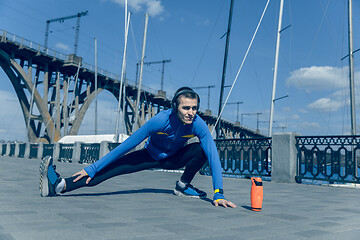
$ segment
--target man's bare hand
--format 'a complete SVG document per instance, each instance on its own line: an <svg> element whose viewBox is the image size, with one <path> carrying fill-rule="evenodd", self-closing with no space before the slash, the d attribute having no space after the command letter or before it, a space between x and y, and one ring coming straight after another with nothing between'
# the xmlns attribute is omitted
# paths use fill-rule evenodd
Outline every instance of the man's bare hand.
<svg viewBox="0 0 360 240"><path fill-rule="evenodd" d="M236 205L233 203L224 199L219 199L221 200L214 200L213 203L215 206L222 206L226 208L229 206L229 207L236 208Z"/></svg>
<svg viewBox="0 0 360 240"><path fill-rule="evenodd" d="M74 179L73 182L77 182L79 180L84 177L87 177L88 175L84 169L82 169L82 170L74 174L73 177L76 176L78 177ZM86 181L86 185L87 184L91 181L91 179L89 176Z"/></svg>

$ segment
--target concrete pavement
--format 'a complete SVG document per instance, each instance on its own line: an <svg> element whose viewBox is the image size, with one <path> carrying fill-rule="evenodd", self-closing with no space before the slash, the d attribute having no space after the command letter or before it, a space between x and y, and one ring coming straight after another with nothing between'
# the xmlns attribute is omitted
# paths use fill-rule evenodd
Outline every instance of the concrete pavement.
<svg viewBox="0 0 360 240"><path fill-rule="evenodd" d="M24 159L0 156L0 240L21 239L152 239L160 240L165 239L280 239L338 239L351 240L360 239L360 189L298 184L290 184L270 182L264 182L264 195L263 210L259 212L250 211L250 180L244 179L224 178L225 197L239 206L235 209L214 207L209 199L204 200L190 199L173 195L172 190L181 173L173 173L154 171L147 171L116 177L93 188L83 188L58 197L44 198L39 196L38 181L39 177L38 168L41 161L32 159ZM68 177L85 166L75 163L62 163L57 164L57 171L64 177ZM212 197L211 177L196 175L193 185L207 192Z"/></svg>

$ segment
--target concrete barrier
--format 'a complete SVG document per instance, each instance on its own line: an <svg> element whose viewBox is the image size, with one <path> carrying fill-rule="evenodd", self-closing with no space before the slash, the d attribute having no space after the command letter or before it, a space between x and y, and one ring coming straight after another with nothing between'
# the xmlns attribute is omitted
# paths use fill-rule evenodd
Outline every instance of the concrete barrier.
<svg viewBox="0 0 360 240"><path fill-rule="evenodd" d="M272 136L272 146L271 181L289 183L295 183L295 178L297 166L297 153L295 136L298 134L294 133L277 133Z"/></svg>
<svg viewBox="0 0 360 240"><path fill-rule="evenodd" d="M100 144L100 151L99 158L100 158L104 157L108 152L109 154L109 142L107 141L102 141Z"/></svg>
<svg viewBox="0 0 360 240"><path fill-rule="evenodd" d="M295 178L297 167L297 153L295 136L298 134L294 133L277 133L272 136L271 178L271 181L291 183L295 183ZM81 161L81 150L82 142L75 142L73 149L72 156L70 156L72 162L77 163ZM109 151L109 142L104 141L100 143L99 159L106 155ZM59 160L60 156L61 147L61 143L55 143L53 151L53 158L55 162ZM44 144L39 142L38 147L37 158L41 159L43 154ZM29 159L30 151L30 144L26 143L25 153L24 157ZM10 150L10 143L2 143L1 146L6 145L6 156L9 156ZM15 157L17 157L19 153L19 144L16 144L15 149Z"/></svg>

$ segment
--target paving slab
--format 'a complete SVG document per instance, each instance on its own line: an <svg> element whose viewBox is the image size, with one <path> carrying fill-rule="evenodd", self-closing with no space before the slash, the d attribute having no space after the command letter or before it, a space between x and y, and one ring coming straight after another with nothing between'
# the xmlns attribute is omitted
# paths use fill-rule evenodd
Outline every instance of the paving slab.
<svg viewBox="0 0 360 240"><path fill-rule="evenodd" d="M263 208L261 212L250 211L250 192L251 182L247 179L224 178L225 196L237 205L235 209L212 206L211 199L201 200L175 196L172 191L181 174L177 172L145 171L116 177L94 187L87 187L56 197L44 198L40 197L38 184L40 160L0 156L0 240L57 239L164 239L267 239L337 239L354 240L360 239L360 189L270 182L264 181L264 195ZM57 171L66 178L85 167L77 163L65 163L57 162ZM212 182L211 177L198 174L193 181L193 185L207 192L212 198Z"/></svg>

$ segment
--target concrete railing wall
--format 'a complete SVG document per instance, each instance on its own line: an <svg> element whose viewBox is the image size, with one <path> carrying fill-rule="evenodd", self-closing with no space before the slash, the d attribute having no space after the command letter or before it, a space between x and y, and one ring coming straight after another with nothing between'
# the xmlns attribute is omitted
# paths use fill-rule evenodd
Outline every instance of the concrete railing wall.
<svg viewBox="0 0 360 240"><path fill-rule="evenodd" d="M35 158L30 156L30 152L35 149L38 149L35 151L37 151L35 159L42 159L43 157L44 145L43 143L36 144L22 143L14 143L15 145L15 153L11 156L16 157L33 158ZM72 158L74 162L79 162L80 160L81 152L81 148L84 143L78 142L77 141L74 145L73 149ZM106 155L109 151L109 142L104 141L100 143L100 145L99 158L100 158ZM53 148L53 152L52 156L56 162L59 158L60 154L60 148L61 144L59 143L55 143ZM0 149L2 149L5 144L6 148L5 154L1 153L2 155L6 156L10 156L10 152L11 144L9 143L0 143ZM25 148L25 152L24 152L21 157L20 149L20 145L23 145L22 144L26 145Z"/></svg>
<svg viewBox="0 0 360 240"><path fill-rule="evenodd" d="M295 139L296 133L283 133L279 134L274 134L272 137L272 141L271 172L271 181L281 182L294 183L297 167L297 151L295 143L296 143ZM73 146L72 158L72 162L77 162L81 161L81 151L83 142L76 142ZM100 147L99 154L99 158L105 156L109 151L109 142L101 142ZM58 160L60 155L60 143L55 143L53 150L53 156L54 160ZM41 143L37 145L37 159L41 159L43 156L43 149L44 145ZM34 148L34 145L26 143L24 158L29 158L30 153L31 149L29 148ZM9 156L10 150L10 143L1 143L0 148L1 150L3 148L3 144L6 144L6 153L1 155ZM16 143L15 148L15 152L14 157L19 157L20 143Z"/></svg>

